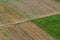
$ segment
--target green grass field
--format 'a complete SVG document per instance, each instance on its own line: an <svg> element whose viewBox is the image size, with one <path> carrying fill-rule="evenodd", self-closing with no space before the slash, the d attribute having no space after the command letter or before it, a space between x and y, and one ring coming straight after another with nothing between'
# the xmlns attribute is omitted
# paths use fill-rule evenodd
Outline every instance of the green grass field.
<svg viewBox="0 0 60 40"><path fill-rule="evenodd" d="M60 0L56 0L54 1L60 2Z"/></svg>
<svg viewBox="0 0 60 40"><path fill-rule="evenodd" d="M42 18L34 20L31 21L36 24L44 30L48 32L50 34L55 37L59 40L60 40L60 14L56 15L55 15Z"/></svg>

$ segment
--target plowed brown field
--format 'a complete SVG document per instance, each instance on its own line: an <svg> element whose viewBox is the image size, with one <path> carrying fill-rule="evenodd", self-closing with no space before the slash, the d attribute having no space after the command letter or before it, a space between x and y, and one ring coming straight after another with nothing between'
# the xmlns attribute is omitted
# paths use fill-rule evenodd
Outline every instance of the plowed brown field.
<svg viewBox="0 0 60 40"><path fill-rule="evenodd" d="M0 30L0 39L3 40L4 39L5 40L9 40L7 39L12 40L57 40L51 36L40 28L36 25L31 22L26 22L24 23L11 25L7 25L4 27L2 27L4 28Z"/></svg>
<svg viewBox="0 0 60 40"><path fill-rule="evenodd" d="M36 19L42 16L47 15L45 16L51 15L60 14L60 4L58 3L53 0L20 0L16 1L12 0L13 1L8 1L7 3L8 5L11 4L9 5L15 9L15 10L19 12L25 16L29 19L31 20L32 19Z"/></svg>
<svg viewBox="0 0 60 40"><path fill-rule="evenodd" d="M0 25L7 24L12 24L20 22L23 22L27 20L27 18L26 18L22 15L11 8L6 6L7 5L0 4Z"/></svg>

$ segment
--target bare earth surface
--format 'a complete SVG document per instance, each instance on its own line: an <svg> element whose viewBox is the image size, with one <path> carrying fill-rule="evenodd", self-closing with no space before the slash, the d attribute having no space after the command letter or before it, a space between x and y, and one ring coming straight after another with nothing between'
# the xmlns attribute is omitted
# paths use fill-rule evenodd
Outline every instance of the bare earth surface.
<svg viewBox="0 0 60 40"><path fill-rule="evenodd" d="M55 14L53 15L58 14L60 14L60 3L58 3L53 0L17 0L19 1L12 0L8 1L10 0L6 0L6 3L5 4L9 5L11 7L21 14L25 16L29 19L32 20L32 19L36 19L42 16L47 15L45 16L51 15ZM53 14L50 14L51 13Z"/></svg>
<svg viewBox="0 0 60 40"><path fill-rule="evenodd" d="M57 40L51 36L46 32L44 31L36 25L31 22L26 22L24 23L11 25L7 25L3 27L0 31L0 39L3 40L4 39L5 40L9 40L7 39L12 40Z"/></svg>
<svg viewBox="0 0 60 40"><path fill-rule="evenodd" d="M10 7L6 7L6 5L0 4L0 25L1 27L4 23L4 25L7 24L14 24L15 23L27 21L28 19L22 15L11 8Z"/></svg>

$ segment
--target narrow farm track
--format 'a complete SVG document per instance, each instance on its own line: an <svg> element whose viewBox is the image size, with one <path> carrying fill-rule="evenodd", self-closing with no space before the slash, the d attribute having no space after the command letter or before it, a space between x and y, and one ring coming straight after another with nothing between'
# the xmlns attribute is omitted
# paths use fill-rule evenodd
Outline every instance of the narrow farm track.
<svg viewBox="0 0 60 40"><path fill-rule="evenodd" d="M15 21L11 23L6 23L7 21L2 18L0 19L1 21L0 21L0 26L5 26L10 24L19 24L19 23L24 23L24 22L27 22L33 20L32 18L31 20L27 19L26 20L23 19L23 20L20 21L20 20L19 21ZM38 19L38 18L42 18L47 16L51 16L53 15L59 13L58 11L57 13L53 13L53 14L51 13L47 15L43 15L43 16L38 16L38 18L37 18ZM52 14L52 15L51 14Z"/></svg>
<svg viewBox="0 0 60 40"><path fill-rule="evenodd" d="M12 25L7 25L4 27L3 28L2 30L1 28L0 34L1 34L0 38L4 38L1 40L5 39L3 40L9 40L7 39L14 40L57 40L51 36L46 32L44 31L36 25L34 23L30 22L24 22L26 23L23 23L19 24L21 23Z"/></svg>

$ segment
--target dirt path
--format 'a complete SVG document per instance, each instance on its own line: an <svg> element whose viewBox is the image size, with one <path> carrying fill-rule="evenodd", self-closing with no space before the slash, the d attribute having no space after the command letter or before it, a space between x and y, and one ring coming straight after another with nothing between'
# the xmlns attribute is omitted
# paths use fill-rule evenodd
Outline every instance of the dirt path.
<svg viewBox="0 0 60 40"><path fill-rule="evenodd" d="M7 33L8 36L8 38L12 39L12 40L57 40L51 36L46 32L40 28L39 27L31 22L26 22L21 24L8 25L3 28L0 33L3 32L2 34L4 39L6 39L7 38L7 36L4 37L4 33ZM5 35L6 35L6 34Z"/></svg>
<svg viewBox="0 0 60 40"><path fill-rule="evenodd" d="M55 15L54 14L60 14L60 12L50 13L46 15L43 15L43 16L38 16L33 19L27 19L27 18L26 19L22 18L23 20L17 20L15 19L16 21L14 21L14 18L13 21L11 23L8 22L9 20L6 21L4 18L4 17L3 18L0 16L0 26L10 25L9 24L18 24L18 23L23 23L31 20L33 20L37 18L38 19L38 18L43 18L43 17ZM9 18L11 22L12 19ZM3 14L2 16L4 16ZM21 18L18 18L21 19ZM7 18L8 19L8 18ZM14 21L14 22L13 21Z"/></svg>

